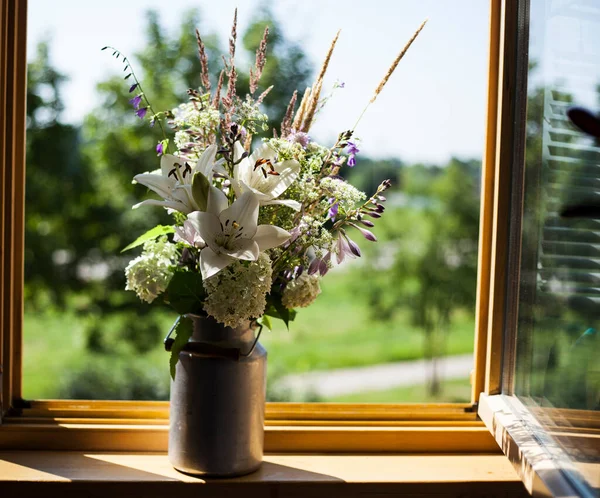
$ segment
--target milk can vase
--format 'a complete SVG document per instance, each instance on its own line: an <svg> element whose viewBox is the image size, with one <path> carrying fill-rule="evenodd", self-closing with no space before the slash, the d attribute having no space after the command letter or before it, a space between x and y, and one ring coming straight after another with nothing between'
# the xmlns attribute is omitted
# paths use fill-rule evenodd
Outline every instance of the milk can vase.
<svg viewBox="0 0 600 498"><path fill-rule="evenodd" d="M188 316L193 322L193 336L179 354L175 377L171 384L169 445L168 454L170 462L177 470L191 474L220 477L243 475L257 470L262 463L264 439L264 422L266 379L266 351L257 341L255 328L249 326L233 329L216 322L212 317Z"/></svg>

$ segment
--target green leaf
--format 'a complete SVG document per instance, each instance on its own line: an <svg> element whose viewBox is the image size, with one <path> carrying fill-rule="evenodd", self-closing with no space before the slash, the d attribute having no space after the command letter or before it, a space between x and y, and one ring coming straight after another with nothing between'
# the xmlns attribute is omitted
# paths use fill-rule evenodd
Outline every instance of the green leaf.
<svg viewBox="0 0 600 498"><path fill-rule="evenodd" d="M122 253L131 249L139 246L143 244L147 241L158 238L159 236L175 232L174 226L168 226L158 225L145 233L139 237L133 242L124 248L121 252Z"/></svg>
<svg viewBox="0 0 600 498"><path fill-rule="evenodd" d="M292 309L289 309L284 306L281 301L281 296L278 294L272 293L268 296L267 305L264 314L276 318L281 319L285 324L287 329L289 330L289 322L294 320L296 315L296 311Z"/></svg>
<svg viewBox="0 0 600 498"><path fill-rule="evenodd" d="M176 370L176 365L179 359L179 354L187 343L193 332L193 324L192 320L184 316L180 316L179 321L174 331L175 335L174 341L171 350L170 362L169 360L171 377L174 381Z"/></svg>
<svg viewBox="0 0 600 498"><path fill-rule="evenodd" d="M174 274L165 292L165 301L169 304L181 315L190 313L197 314L203 313L202 304L206 296L201 274L193 272L183 272L179 271Z"/></svg>
<svg viewBox="0 0 600 498"><path fill-rule="evenodd" d="M192 182L192 194L194 199L198 206L201 211L206 211L207 207L208 196L210 183L209 182L205 175L199 172L196 172L193 177Z"/></svg>
<svg viewBox="0 0 600 498"><path fill-rule="evenodd" d="M272 331L272 325L270 320L268 316L266 315L264 315L258 319L257 322L260 325L265 327L271 331Z"/></svg>

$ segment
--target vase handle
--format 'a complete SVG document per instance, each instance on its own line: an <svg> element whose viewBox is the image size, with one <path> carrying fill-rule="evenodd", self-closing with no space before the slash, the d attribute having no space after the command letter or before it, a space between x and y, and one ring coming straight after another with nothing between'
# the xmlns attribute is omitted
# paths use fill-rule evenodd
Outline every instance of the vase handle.
<svg viewBox="0 0 600 498"><path fill-rule="evenodd" d="M203 342L190 342L184 346L182 350L194 356L205 356L227 358L239 361L241 357L247 357L251 356L255 349L263 329L263 325L259 323L259 327L257 335L250 349L247 353L242 353L240 348L227 348ZM164 340L164 347L167 352L171 352L174 341L175 340L170 337L177 326L182 316L179 316L174 323Z"/></svg>

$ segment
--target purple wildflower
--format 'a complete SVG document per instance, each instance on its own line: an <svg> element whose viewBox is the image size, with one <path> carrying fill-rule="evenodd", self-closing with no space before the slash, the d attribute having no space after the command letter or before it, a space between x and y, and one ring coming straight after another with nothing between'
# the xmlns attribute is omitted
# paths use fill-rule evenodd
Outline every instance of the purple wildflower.
<svg viewBox="0 0 600 498"><path fill-rule="evenodd" d="M349 238L344 234L340 233L337 239L337 253L336 255L337 263L340 264L348 257L353 259L361 256L361 252L357 244Z"/></svg>
<svg viewBox="0 0 600 498"><path fill-rule="evenodd" d="M339 167L340 166L344 163L345 158L342 156L336 156L332 163L334 165Z"/></svg>
<svg viewBox="0 0 600 498"><path fill-rule="evenodd" d="M350 251L357 257L361 257L361 252L359 247L358 244L357 244L349 238L347 238L348 243L350 248Z"/></svg>
<svg viewBox="0 0 600 498"><path fill-rule="evenodd" d="M304 149L311 140L308 134L304 132L298 131L296 129L292 128L287 138L288 142L293 143L299 143Z"/></svg>
<svg viewBox="0 0 600 498"><path fill-rule="evenodd" d="M131 86L129 90L129 93L131 93L138 87L138 83L136 83L132 85Z"/></svg>
<svg viewBox="0 0 600 498"><path fill-rule="evenodd" d="M373 233L368 230L364 229L353 223L351 223L352 226L358 229L367 240L375 242L377 239Z"/></svg>
<svg viewBox="0 0 600 498"><path fill-rule="evenodd" d="M336 199L330 197L329 202L331 205L328 212L328 215L331 220L335 220L336 217L338 213L339 205L339 204L334 202L335 200Z"/></svg>
<svg viewBox="0 0 600 498"><path fill-rule="evenodd" d="M143 108L141 108L136 111L136 115L141 119L143 119L145 116L147 112L147 108L145 107Z"/></svg>
<svg viewBox="0 0 600 498"><path fill-rule="evenodd" d="M321 261L320 259L316 258L311 261L311 262L308 269L308 275L312 275L318 272Z"/></svg>
<svg viewBox="0 0 600 498"><path fill-rule="evenodd" d="M342 234L340 234L337 239L336 249L336 259L338 264L342 263L347 255L351 255L350 248L347 242Z"/></svg>
<svg viewBox="0 0 600 498"><path fill-rule="evenodd" d="M134 108L134 109L138 110L140 106L142 99L142 94L140 94L129 100L129 102Z"/></svg>
<svg viewBox="0 0 600 498"><path fill-rule="evenodd" d="M323 258L320 262L319 265L318 269L321 276L323 276L328 272L329 268L329 262L331 258L331 252L328 252Z"/></svg>
<svg viewBox="0 0 600 498"><path fill-rule="evenodd" d="M347 163L349 167L352 167L356 165L356 160L355 158L356 154L360 152L355 143L349 141L347 144L347 151L349 155L348 161Z"/></svg>
<svg viewBox="0 0 600 498"><path fill-rule="evenodd" d="M156 154L160 156L164 154L164 146L163 142L159 142L156 147Z"/></svg>
<svg viewBox="0 0 600 498"><path fill-rule="evenodd" d="M338 87L341 88L345 88L345 82L339 82Z"/></svg>

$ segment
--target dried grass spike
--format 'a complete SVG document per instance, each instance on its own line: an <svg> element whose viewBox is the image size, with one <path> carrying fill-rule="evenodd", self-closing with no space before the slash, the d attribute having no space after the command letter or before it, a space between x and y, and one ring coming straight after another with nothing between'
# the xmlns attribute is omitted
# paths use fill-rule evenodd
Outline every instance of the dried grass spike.
<svg viewBox="0 0 600 498"><path fill-rule="evenodd" d="M262 92L256 102L257 104L261 104L270 91L274 88L274 85L270 85L266 90Z"/></svg>
<svg viewBox="0 0 600 498"><path fill-rule="evenodd" d="M220 73L216 90L213 99L212 104L214 108L218 110L220 101L224 75L225 71L223 69Z"/></svg>
<svg viewBox="0 0 600 498"><path fill-rule="evenodd" d="M201 38L200 33L198 29L196 29L196 35L198 48L198 52L201 65L201 81L204 88L206 92L209 92L211 88L208 66L208 60L205 49L205 46Z"/></svg>
<svg viewBox="0 0 600 498"><path fill-rule="evenodd" d="M247 150L245 151L250 152L250 150L252 142L252 134L248 132L244 143L244 150Z"/></svg>
<svg viewBox="0 0 600 498"><path fill-rule="evenodd" d="M292 123L292 118L295 106L297 100L297 96L298 92L295 90L287 108L286 113L280 127L281 132L281 136L284 137L288 135L291 129Z"/></svg>
<svg viewBox="0 0 600 498"><path fill-rule="evenodd" d="M292 126L293 129L299 130L302 124L308 103L310 100L311 91L311 87L307 87L305 91L297 113L296 114Z"/></svg>
<svg viewBox="0 0 600 498"><path fill-rule="evenodd" d="M318 76L316 81L322 80L326 72L334 49L340 34L341 30L338 31L330 46Z"/></svg>
<svg viewBox="0 0 600 498"><path fill-rule="evenodd" d="M262 74L266 61L267 40L269 33L268 27L265 27L264 33L256 53L254 72L251 67L250 74L250 93L252 94L256 91L258 83Z"/></svg>
<svg viewBox="0 0 600 498"><path fill-rule="evenodd" d="M301 131L308 132L312 123L318 104L323 83L324 78L336 44L340 34L341 30L338 31L329 48L318 76L311 93L311 97L306 109L300 128Z"/></svg>
<svg viewBox="0 0 600 498"><path fill-rule="evenodd" d="M235 53L237 37L237 7L234 13L234 17L231 34L231 38L229 40L229 47L230 61L232 65L235 57Z"/></svg>
<svg viewBox="0 0 600 498"><path fill-rule="evenodd" d="M227 94L223 100L224 105L230 109L234 103L236 93L236 89L237 73L235 66L231 66L228 76Z"/></svg>
<svg viewBox="0 0 600 498"><path fill-rule="evenodd" d="M427 18L420 26L413 35L395 59L376 89L374 94L370 102L373 103L395 70L398 64L410 47L413 42L417 37L427 22Z"/></svg>
<svg viewBox="0 0 600 498"><path fill-rule="evenodd" d="M319 96L321 92L323 80L322 79L317 82L313 92L311 94L311 98L306 111L300 131L307 133L309 130L312 124L319 100Z"/></svg>

